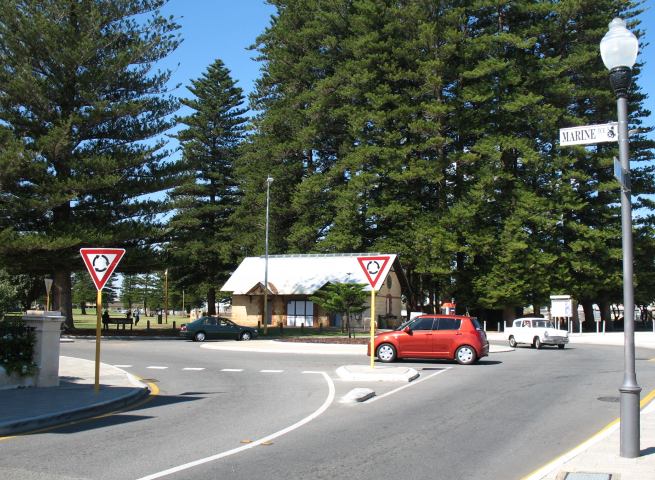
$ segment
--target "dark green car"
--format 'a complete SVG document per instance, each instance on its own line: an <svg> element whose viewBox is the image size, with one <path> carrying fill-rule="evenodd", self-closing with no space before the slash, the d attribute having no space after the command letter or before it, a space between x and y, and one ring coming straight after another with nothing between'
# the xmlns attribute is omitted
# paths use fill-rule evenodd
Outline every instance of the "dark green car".
<svg viewBox="0 0 655 480"><path fill-rule="evenodd" d="M180 331L180 336L195 341L203 341L206 339L223 339L250 340L258 336L258 330L255 328L238 325L228 319L220 317L204 316L192 322L182 325Z"/></svg>

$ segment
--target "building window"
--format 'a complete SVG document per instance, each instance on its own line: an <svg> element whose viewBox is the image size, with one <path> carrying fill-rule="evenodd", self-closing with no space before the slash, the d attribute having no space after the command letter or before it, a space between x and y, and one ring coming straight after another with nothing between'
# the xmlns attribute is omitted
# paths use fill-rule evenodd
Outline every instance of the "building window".
<svg viewBox="0 0 655 480"><path fill-rule="evenodd" d="M288 302L287 307L287 326L300 326L303 324L306 326L313 326L313 302L302 300L293 300Z"/></svg>

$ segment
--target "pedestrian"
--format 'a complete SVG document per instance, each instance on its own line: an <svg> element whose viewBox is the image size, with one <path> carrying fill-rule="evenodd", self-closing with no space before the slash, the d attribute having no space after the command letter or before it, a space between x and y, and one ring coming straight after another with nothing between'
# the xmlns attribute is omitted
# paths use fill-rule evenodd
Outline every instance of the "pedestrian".
<svg viewBox="0 0 655 480"><path fill-rule="evenodd" d="M132 314L131 310L128 309L126 315L126 320L131 323L132 321Z"/></svg>
<svg viewBox="0 0 655 480"><path fill-rule="evenodd" d="M102 322L105 329L108 329L109 322L110 318L109 313L107 309L106 308L104 312L102 315Z"/></svg>
<svg viewBox="0 0 655 480"><path fill-rule="evenodd" d="M134 317L135 321L134 325L138 325L138 323L140 319L140 313L138 308L136 309L135 310Z"/></svg>

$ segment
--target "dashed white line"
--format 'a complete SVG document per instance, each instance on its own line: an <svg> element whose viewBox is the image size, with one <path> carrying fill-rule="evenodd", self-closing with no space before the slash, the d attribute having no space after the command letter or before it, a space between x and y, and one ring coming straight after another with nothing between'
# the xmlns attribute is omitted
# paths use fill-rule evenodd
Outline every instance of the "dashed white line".
<svg viewBox="0 0 655 480"><path fill-rule="evenodd" d="M166 366L148 366L147 369L162 370L168 369L168 367Z"/></svg>
<svg viewBox="0 0 655 480"><path fill-rule="evenodd" d="M244 370L242 369L229 369L225 368L227 369L223 369L220 371L227 372L241 372Z"/></svg>
<svg viewBox="0 0 655 480"><path fill-rule="evenodd" d="M282 370L260 370L260 373L281 373L284 371Z"/></svg>
<svg viewBox="0 0 655 480"><path fill-rule="evenodd" d="M131 365L114 365L114 367L119 368L130 368L133 366Z"/></svg>
<svg viewBox="0 0 655 480"><path fill-rule="evenodd" d="M206 369L203 367L186 367L182 369L185 371L201 371Z"/></svg>

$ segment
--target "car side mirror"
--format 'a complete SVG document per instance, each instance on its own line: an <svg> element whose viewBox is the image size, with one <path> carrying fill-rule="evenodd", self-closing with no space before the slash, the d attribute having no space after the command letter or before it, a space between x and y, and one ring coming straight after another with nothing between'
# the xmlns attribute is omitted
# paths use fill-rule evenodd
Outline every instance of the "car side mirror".
<svg viewBox="0 0 655 480"><path fill-rule="evenodd" d="M411 335L412 334L412 330L411 330L410 326L407 326L402 330L406 333Z"/></svg>

